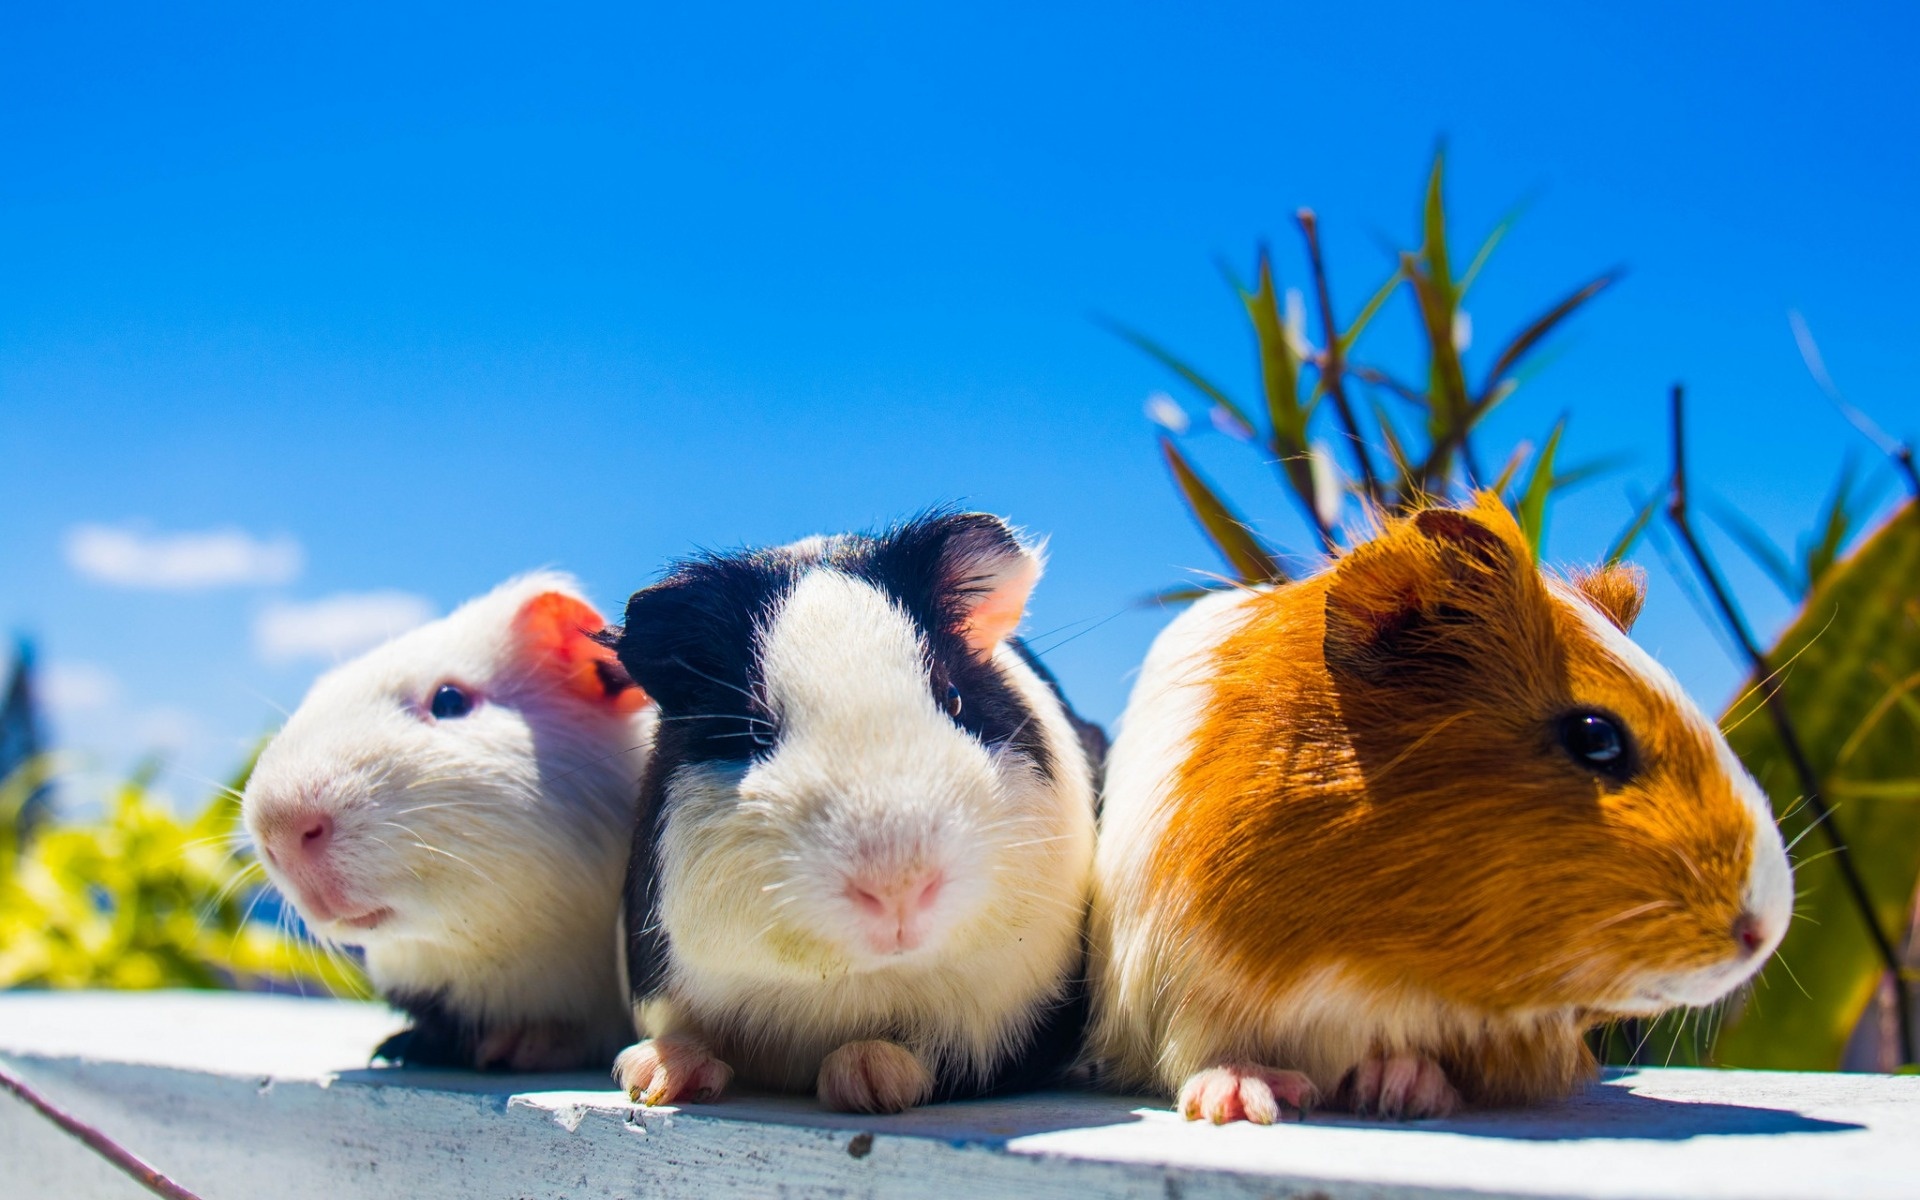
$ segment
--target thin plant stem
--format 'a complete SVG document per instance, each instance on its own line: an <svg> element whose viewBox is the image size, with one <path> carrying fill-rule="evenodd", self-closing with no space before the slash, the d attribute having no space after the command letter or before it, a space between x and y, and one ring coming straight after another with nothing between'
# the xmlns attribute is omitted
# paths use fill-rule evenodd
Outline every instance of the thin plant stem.
<svg viewBox="0 0 1920 1200"><path fill-rule="evenodd" d="M1747 658L1758 689L1801 786L1805 805L1831 846L1835 864L1882 963L1892 977L1899 1030L1901 1063L1915 1063L1914 1036L1909 992L1896 945L1879 923L1871 898L1832 811L1821 795L1817 776L1799 738L1781 692L1783 680L1773 672L1690 524L1684 436L1684 391L1677 383L1671 391L1673 462L1667 515L1695 570L1710 593L1722 619Z"/></svg>
<svg viewBox="0 0 1920 1200"><path fill-rule="evenodd" d="M16 1096L47 1119L154 1194L172 1200L200 1200L196 1193L187 1190L129 1151L105 1133L54 1105L5 1065L0 1065L0 1088Z"/></svg>
<svg viewBox="0 0 1920 1200"><path fill-rule="evenodd" d="M1346 368L1342 334L1336 322L1317 227L1317 217L1311 209L1301 208L1295 216L1306 242L1326 346L1321 376L1345 434L1353 450L1363 489L1370 503L1377 508L1382 505L1382 493L1366 442L1361 433L1345 387Z"/></svg>

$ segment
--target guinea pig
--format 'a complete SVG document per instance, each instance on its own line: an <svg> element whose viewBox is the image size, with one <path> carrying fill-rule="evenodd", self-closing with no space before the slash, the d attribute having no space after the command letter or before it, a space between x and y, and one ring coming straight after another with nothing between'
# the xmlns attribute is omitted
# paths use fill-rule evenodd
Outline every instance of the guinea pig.
<svg viewBox="0 0 1920 1200"><path fill-rule="evenodd" d="M1643 602L1643 576L1620 565L1561 578L1542 572L1516 523L1497 499L1483 494L1467 509L1432 508L1394 521L1316 576L1293 584L1217 593L1188 609L1157 638L1132 695L1110 757L1091 923L1094 993L1090 1055L1117 1085L1164 1089L1189 1119L1268 1123L1321 1102L1366 1115L1421 1117L1562 1098L1596 1070L1582 1035L1599 1022L1712 1002L1747 980L1778 945L1790 917L1791 872L1766 799L1713 723L1626 633Z"/></svg>
<svg viewBox="0 0 1920 1200"><path fill-rule="evenodd" d="M243 818L270 879L323 941L361 947L373 987L414 1022L375 1053L406 1064L544 1070L601 1065L634 1035L618 964L620 900L638 788L653 739L657 714L596 635L605 624L569 577L541 572L518 578L323 675L262 754L243 793Z"/></svg>
<svg viewBox="0 0 1920 1200"><path fill-rule="evenodd" d="M626 670L660 704L660 736L644 788L626 899L630 981L647 1038L618 1057L615 1076L638 1103L715 1098L733 1075L779 1091L813 1091L827 1108L873 1112L1036 1084L1073 1058L1084 1019L1084 919L1094 843L1093 771L1069 710L1012 637L1041 569L1040 555L993 515L937 513L878 534L817 537L784 548L691 558L630 600L616 645Z"/></svg>

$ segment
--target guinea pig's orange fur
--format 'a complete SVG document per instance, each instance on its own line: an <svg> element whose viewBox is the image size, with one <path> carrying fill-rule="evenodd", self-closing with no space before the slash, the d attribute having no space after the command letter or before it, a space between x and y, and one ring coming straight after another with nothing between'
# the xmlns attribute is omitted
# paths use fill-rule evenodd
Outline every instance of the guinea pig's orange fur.
<svg viewBox="0 0 1920 1200"><path fill-rule="evenodd" d="M1466 1103L1509 1105L1563 1095L1594 1070L1581 1034L1608 1015L1649 1011L1658 980L1713 968L1729 959L1755 859L1753 799L1717 732L1662 674L1653 679L1611 644L1638 611L1643 584L1636 570L1613 567L1561 581L1542 576L1516 523L1494 499L1465 512L1437 509L1394 522L1316 578L1239 598L1225 636L1199 657L1195 725L1152 813L1133 814L1102 853L1095 921L1099 997L1092 1052L1120 1082L1177 1088L1208 1068L1250 1063L1305 1074L1283 1098L1426 1115ZM1575 765L1556 745L1555 717L1577 707L1606 711L1630 729L1642 771L1617 785ZM1380 1097L1380 1071L1401 1072L1394 1104ZM1111 772L1145 769L1117 747Z"/></svg>

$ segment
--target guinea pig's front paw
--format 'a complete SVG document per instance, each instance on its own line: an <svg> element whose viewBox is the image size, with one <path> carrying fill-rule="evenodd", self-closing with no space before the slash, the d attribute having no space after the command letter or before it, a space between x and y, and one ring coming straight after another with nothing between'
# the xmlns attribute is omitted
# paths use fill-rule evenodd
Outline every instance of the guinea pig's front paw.
<svg viewBox="0 0 1920 1200"><path fill-rule="evenodd" d="M1390 1119L1412 1119L1448 1116L1462 1106L1462 1098L1437 1062L1420 1054L1369 1057L1353 1068L1344 1082L1341 1097L1349 1109L1357 1114L1371 1114Z"/></svg>
<svg viewBox="0 0 1920 1200"><path fill-rule="evenodd" d="M928 1068L913 1052L897 1044L879 1039L844 1044L824 1058L817 1077L817 1096L828 1109L876 1114L899 1112L924 1102L932 1094L934 1079Z"/></svg>
<svg viewBox="0 0 1920 1200"><path fill-rule="evenodd" d="M1290 1114L1297 1120L1319 1103L1319 1091L1307 1076L1299 1072L1245 1063L1234 1063L1203 1070L1190 1077L1181 1088L1177 1108L1188 1120L1205 1120L1218 1125L1243 1119L1256 1124L1272 1124Z"/></svg>
<svg viewBox="0 0 1920 1200"><path fill-rule="evenodd" d="M718 1098L732 1077L732 1069L714 1056L704 1045L694 1039L666 1036L642 1041L623 1050L616 1059L613 1076L635 1103L651 1106L685 1100L704 1102Z"/></svg>

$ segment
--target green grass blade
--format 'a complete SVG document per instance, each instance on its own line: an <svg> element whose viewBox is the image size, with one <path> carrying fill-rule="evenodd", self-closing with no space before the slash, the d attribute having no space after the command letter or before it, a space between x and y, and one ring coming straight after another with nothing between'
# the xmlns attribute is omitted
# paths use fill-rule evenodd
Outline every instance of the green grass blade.
<svg viewBox="0 0 1920 1200"><path fill-rule="evenodd" d="M1609 455L1577 465L1556 474L1552 481L1551 487L1556 494L1576 487L1629 465L1632 457L1625 455Z"/></svg>
<svg viewBox="0 0 1920 1200"><path fill-rule="evenodd" d="M1604 563L1609 566L1617 565L1625 559L1646 529L1659 508L1664 496L1657 491L1638 505L1634 518L1615 539L1605 555Z"/></svg>
<svg viewBox="0 0 1920 1200"><path fill-rule="evenodd" d="M1378 312L1405 281L1405 274L1397 268L1372 295L1345 331L1339 335L1339 344L1343 354L1354 346Z"/></svg>
<svg viewBox="0 0 1920 1200"><path fill-rule="evenodd" d="M1253 428L1253 424L1246 411L1221 389L1180 358L1154 340L1139 332L1114 322L1101 320L1104 327L1160 363L1248 428Z"/></svg>
<svg viewBox="0 0 1920 1200"><path fill-rule="evenodd" d="M1531 545L1535 559L1539 560L1543 549L1546 527L1548 499L1553 489L1555 457L1568 420L1563 415L1554 425L1533 464L1515 509L1516 519Z"/></svg>
<svg viewBox="0 0 1920 1200"><path fill-rule="evenodd" d="M1708 514L1789 599L1799 602L1807 596L1806 580L1795 569L1788 557L1754 523L1738 510L1717 501L1709 501L1701 505Z"/></svg>
<svg viewBox="0 0 1920 1200"><path fill-rule="evenodd" d="M1529 323L1505 345L1495 359L1476 403L1477 408L1490 408L1495 401L1494 393L1502 381L1515 370L1529 353L1558 326L1579 309L1621 278L1622 272L1617 269L1603 274L1574 291Z"/></svg>
<svg viewBox="0 0 1920 1200"><path fill-rule="evenodd" d="M1389 414L1377 398L1370 398L1370 406L1390 461L1397 475L1388 502L1395 508L1404 507L1418 489L1414 464Z"/></svg>
<svg viewBox="0 0 1920 1200"><path fill-rule="evenodd" d="M1264 245L1259 252L1254 290L1240 294L1254 329L1261 367L1262 381L1274 442L1271 448L1277 456L1304 451L1306 426L1305 413L1297 398L1300 362L1282 320L1268 252Z"/></svg>
<svg viewBox="0 0 1920 1200"><path fill-rule="evenodd" d="M1255 291L1240 294L1255 331L1270 426L1269 450L1304 508L1312 510L1314 492L1310 466L1306 459L1308 411L1298 398L1300 362L1281 318L1269 252L1262 246L1257 265Z"/></svg>
<svg viewBox="0 0 1920 1200"><path fill-rule="evenodd" d="M1506 212L1481 245L1458 282L1458 292L1463 299L1498 245L1510 231L1524 212L1528 205L1524 200Z"/></svg>
<svg viewBox="0 0 1920 1200"><path fill-rule="evenodd" d="M1818 536L1803 547L1801 559L1801 577L1805 579L1809 588L1817 586L1837 560L1852 532L1855 518L1853 490L1858 471L1858 461L1850 452L1844 461L1820 523Z"/></svg>
<svg viewBox="0 0 1920 1200"><path fill-rule="evenodd" d="M1203 479L1169 438L1161 437L1159 441L1162 454L1189 509L1203 531L1242 583L1284 582L1288 578L1276 557L1251 530L1247 522Z"/></svg>
<svg viewBox="0 0 1920 1200"><path fill-rule="evenodd" d="M1531 451L1531 446L1525 442L1520 442L1512 451L1500 474L1491 486L1491 490L1497 494L1504 496L1520 468L1525 462Z"/></svg>
<svg viewBox="0 0 1920 1200"><path fill-rule="evenodd" d="M1445 150L1443 145L1436 148L1429 174L1423 208L1423 246L1421 252L1433 280L1449 294L1454 293L1454 282L1451 272L1447 242L1444 196Z"/></svg>

